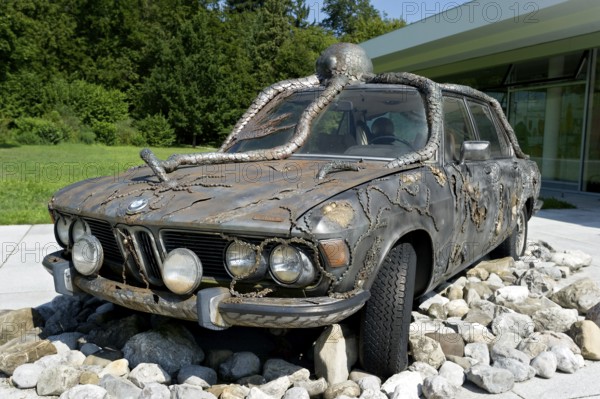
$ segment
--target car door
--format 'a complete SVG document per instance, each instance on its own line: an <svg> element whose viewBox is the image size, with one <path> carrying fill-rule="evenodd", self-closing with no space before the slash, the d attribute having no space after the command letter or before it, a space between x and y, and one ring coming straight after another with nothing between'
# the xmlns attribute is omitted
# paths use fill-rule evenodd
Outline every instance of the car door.
<svg viewBox="0 0 600 399"><path fill-rule="evenodd" d="M471 259L471 247L475 229L473 225L471 214L471 205L469 193L469 187L473 187L473 179L472 166L460 162L461 145L466 141L472 141L476 139L475 132L464 99L457 96L445 95L443 99L444 129L444 155L443 164L449 183L454 202L452 210L453 215L449 219L453 224L451 240L447 243L444 249L444 254L448 259L447 275L453 274Z"/></svg>
<svg viewBox="0 0 600 399"><path fill-rule="evenodd" d="M480 104L454 94L446 94L443 101L444 123L444 168L448 177L454 201L453 216L453 233L451 242L445 247L448 258L448 275L453 274L476 260L488 251L490 245L487 241L494 227L497 216L495 208L501 194L497 186L500 171L494 159L463 159L462 154L465 149L465 143L472 144L480 139L478 131L484 132L486 127L481 116Z"/></svg>
<svg viewBox="0 0 600 399"><path fill-rule="evenodd" d="M479 179L487 208L486 216L488 220L485 225L484 235L481 242L483 252L487 253L501 243L512 230L520 209L524 204L520 204L523 185L521 179L521 174L518 170L519 166L514 157L505 132L491 108L488 104L474 99L467 99L467 103L476 131L479 140L488 141L490 145L490 159L481 163L483 173Z"/></svg>

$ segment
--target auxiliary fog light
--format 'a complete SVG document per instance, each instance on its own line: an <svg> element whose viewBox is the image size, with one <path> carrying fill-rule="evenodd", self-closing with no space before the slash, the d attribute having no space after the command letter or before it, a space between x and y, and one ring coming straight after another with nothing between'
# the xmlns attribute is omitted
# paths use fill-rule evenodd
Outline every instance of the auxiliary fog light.
<svg viewBox="0 0 600 399"><path fill-rule="evenodd" d="M76 242L85 235L91 235L91 230L88 224L82 218L77 218L70 228L70 232L71 242Z"/></svg>
<svg viewBox="0 0 600 399"><path fill-rule="evenodd" d="M162 275L164 283L171 292L182 295L190 294L196 290L201 283L203 271L202 264L197 255L192 251L186 248L178 248L168 253L162 265Z"/></svg>
<svg viewBox="0 0 600 399"><path fill-rule="evenodd" d="M83 235L74 245L72 251L72 261L76 270L81 274L87 276L93 275L98 273L103 263L104 256L103 249L99 240L95 236L89 235Z"/></svg>
<svg viewBox="0 0 600 399"><path fill-rule="evenodd" d="M315 276L315 269L312 263L306 254L300 250L288 245L279 245L272 250L270 257L270 262L271 274L276 281L283 285L297 287L306 286L314 280Z"/></svg>
<svg viewBox="0 0 600 399"><path fill-rule="evenodd" d="M56 239L59 245L66 249L69 245L69 234L70 228L73 222L73 219L74 218L62 215L59 215L56 221L54 230Z"/></svg>
<svg viewBox="0 0 600 399"><path fill-rule="evenodd" d="M226 248L225 257L226 271L234 278L239 278L243 277L243 281L260 281L265 275L268 267L266 258L261 253L259 263L254 271L250 274L251 271L255 268L256 262L256 255L257 251L253 245L237 241L232 243Z"/></svg>

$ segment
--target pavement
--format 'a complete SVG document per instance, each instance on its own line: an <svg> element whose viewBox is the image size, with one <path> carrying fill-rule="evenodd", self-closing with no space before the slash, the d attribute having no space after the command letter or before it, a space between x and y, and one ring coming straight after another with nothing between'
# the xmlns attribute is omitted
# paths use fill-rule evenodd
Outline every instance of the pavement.
<svg viewBox="0 0 600 399"><path fill-rule="evenodd" d="M54 238L53 225L17 225L15 226L0 226L0 309L16 309L24 307L35 307L50 301L57 295L54 291L52 277L40 266L44 256L60 249ZM591 196L577 195L563 199L577 205L577 209L539 211L529 222L529 240L545 240L557 250L581 250L592 255L592 265L573 275L562 283L566 285L583 277L590 277L600 285L600 198ZM559 399L600 398L600 362L586 361L586 366L574 374L557 373L552 379L547 380L536 377L524 383L517 383L511 391L497 395L488 394L471 383L465 383L458 397L462 399L475 399L489 397L504 399Z"/></svg>

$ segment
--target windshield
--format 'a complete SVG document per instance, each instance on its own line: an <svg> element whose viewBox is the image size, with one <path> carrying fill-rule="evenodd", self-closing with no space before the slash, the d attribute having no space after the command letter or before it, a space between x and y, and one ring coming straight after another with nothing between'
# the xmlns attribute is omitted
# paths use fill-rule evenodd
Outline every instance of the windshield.
<svg viewBox="0 0 600 399"><path fill-rule="evenodd" d="M313 122L308 139L296 153L303 154L396 158L420 149L427 143L428 135L424 104L421 96L415 88L397 85L357 85L345 89L337 97ZM242 152L267 149L283 145L292 138L297 121L304 110L320 93L319 88L291 93L284 93L277 99L259 111L236 136L227 152Z"/></svg>

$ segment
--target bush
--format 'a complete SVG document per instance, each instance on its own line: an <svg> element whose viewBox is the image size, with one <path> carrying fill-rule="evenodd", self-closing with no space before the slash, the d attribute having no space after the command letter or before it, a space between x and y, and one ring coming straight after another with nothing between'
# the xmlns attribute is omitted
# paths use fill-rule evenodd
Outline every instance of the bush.
<svg viewBox="0 0 600 399"><path fill-rule="evenodd" d="M16 129L16 141L21 144L57 144L63 141L64 133L60 126L48 119L32 117L23 117L15 120L14 122Z"/></svg>
<svg viewBox="0 0 600 399"><path fill-rule="evenodd" d="M175 131L171 126L166 118L161 114L157 114L153 115L150 115L137 122L137 127L144 139L146 145L158 147L167 147L173 145L176 139Z"/></svg>
<svg viewBox="0 0 600 399"><path fill-rule="evenodd" d="M127 119L116 123L117 135L119 145L129 145L136 146L140 147L146 145L145 139L142 135L133 125L132 119Z"/></svg>
<svg viewBox="0 0 600 399"><path fill-rule="evenodd" d="M92 131L95 135L97 143L98 142L109 146L117 144L117 131L116 126L114 123L99 121L92 125Z"/></svg>
<svg viewBox="0 0 600 399"><path fill-rule="evenodd" d="M58 109L67 109L80 119L83 124L93 126L98 122L107 122L114 123L118 121L126 119L128 115L128 104L126 100L125 94L117 90L110 90L98 85L79 80L68 82L61 79L57 79L46 86L44 92L44 108L53 110Z"/></svg>

